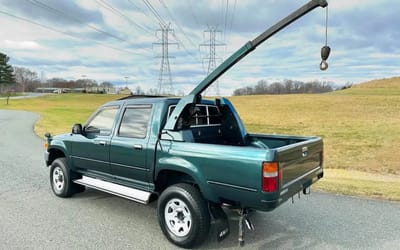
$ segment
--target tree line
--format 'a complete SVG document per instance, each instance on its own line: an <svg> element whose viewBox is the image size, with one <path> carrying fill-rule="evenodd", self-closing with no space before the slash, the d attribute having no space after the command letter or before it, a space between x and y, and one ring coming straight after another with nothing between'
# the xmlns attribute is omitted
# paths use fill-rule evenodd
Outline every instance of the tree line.
<svg viewBox="0 0 400 250"><path fill-rule="evenodd" d="M57 77L46 80L39 78L38 73L31 70L27 68L21 67L13 67L9 62L10 58L5 54L0 52L0 94L5 93L10 91L15 92L34 92L38 88L42 87L61 88L85 88L96 87L109 88L114 87L112 83L105 81L101 83L97 83L95 80L86 78L82 79L74 80L68 80L61 78Z"/></svg>
<svg viewBox="0 0 400 250"><path fill-rule="evenodd" d="M273 95L282 94L288 94L311 93L322 93L334 91L333 82L317 81L318 80L306 82L294 80L289 80L277 81L269 83L265 80L261 80L254 86L249 86L241 88L234 90L233 94L234 96L247 95L256 95L269 94Z"/></svg>

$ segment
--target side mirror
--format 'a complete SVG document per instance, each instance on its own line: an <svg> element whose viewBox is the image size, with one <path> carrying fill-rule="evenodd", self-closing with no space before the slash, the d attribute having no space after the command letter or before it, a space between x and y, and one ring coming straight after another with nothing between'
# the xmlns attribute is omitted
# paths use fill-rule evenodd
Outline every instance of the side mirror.
<svg viewBox="0 0 400 250"><path fill-rule="evenodd" d="M74 124L72 128L72 134L82 134L82 125L80 124Z"/></svg>

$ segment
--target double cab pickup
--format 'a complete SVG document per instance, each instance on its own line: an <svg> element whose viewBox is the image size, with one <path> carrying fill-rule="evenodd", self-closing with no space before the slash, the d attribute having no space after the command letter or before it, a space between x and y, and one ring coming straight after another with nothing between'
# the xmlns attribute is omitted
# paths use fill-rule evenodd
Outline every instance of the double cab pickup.
<svg viewBox="0 0 400 250"><path fill-rule="evenodd" d="M189 248L202 243L209 233L211 221L215 220L219 239L223 239L229 232L229 224L224 209L235 209L239 215L239 243L243 244L243 225L253 228L249 215L252 210L271 211L299 192L307 193L310 186L323 176L323 143L320 137L311 137L249 133L231 102L227 98L203 99L201 93L224 72L266 39L301 16L319 6L326 7L326 1L313 0L287 17L252 41L248 42L201 82L190 94L182 98L166 97L139 98L132 96L104 104L92 115L84 125L74 124L71 133L54 136L46 134L48 147L45 152L45 160L50 169L50 183L54 194L60 197L69 197L76 193L84 191L86 187L97 189L145 204L157 200L158 220L162 231L168 240L181 247Z"/></svg>

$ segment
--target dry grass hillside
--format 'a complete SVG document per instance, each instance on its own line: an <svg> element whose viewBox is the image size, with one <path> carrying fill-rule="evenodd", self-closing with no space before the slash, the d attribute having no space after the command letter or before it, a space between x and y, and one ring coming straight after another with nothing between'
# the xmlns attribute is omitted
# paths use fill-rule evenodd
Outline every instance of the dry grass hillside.
<svg viewBox="0 0 400 250"><path fill-rule="evenodd" d="M391 78L374 80L352 86L355 88L400 88L400 77L393 77Z"/></svg>
<svg viewBox="0 0 400 250"><path fill-rule="evenodd" d="M277 96L266 95L262 96L240 96L231 98L250 132L274 133L280 134L318 135L324 137L326 166L327 168L355 170L376 173L383 173L400 175L400 159L398 151L400 147L400 89L399 78L373 81L348 89L326 94L281 95Z"/></svg>

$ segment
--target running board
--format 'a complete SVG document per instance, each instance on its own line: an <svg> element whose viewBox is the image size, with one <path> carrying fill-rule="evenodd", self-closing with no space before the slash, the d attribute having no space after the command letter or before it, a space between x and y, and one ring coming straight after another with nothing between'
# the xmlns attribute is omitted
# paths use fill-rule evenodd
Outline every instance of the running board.
<svg viewBox="0 0 400 250"><path fill-rule="evenodd" d="M73 182L95 189L115 195L128 199L144 204L148 204L151 194L152 193L136 189L105 181L85 176L81 176L83 178L74 180Z"/></svg>

